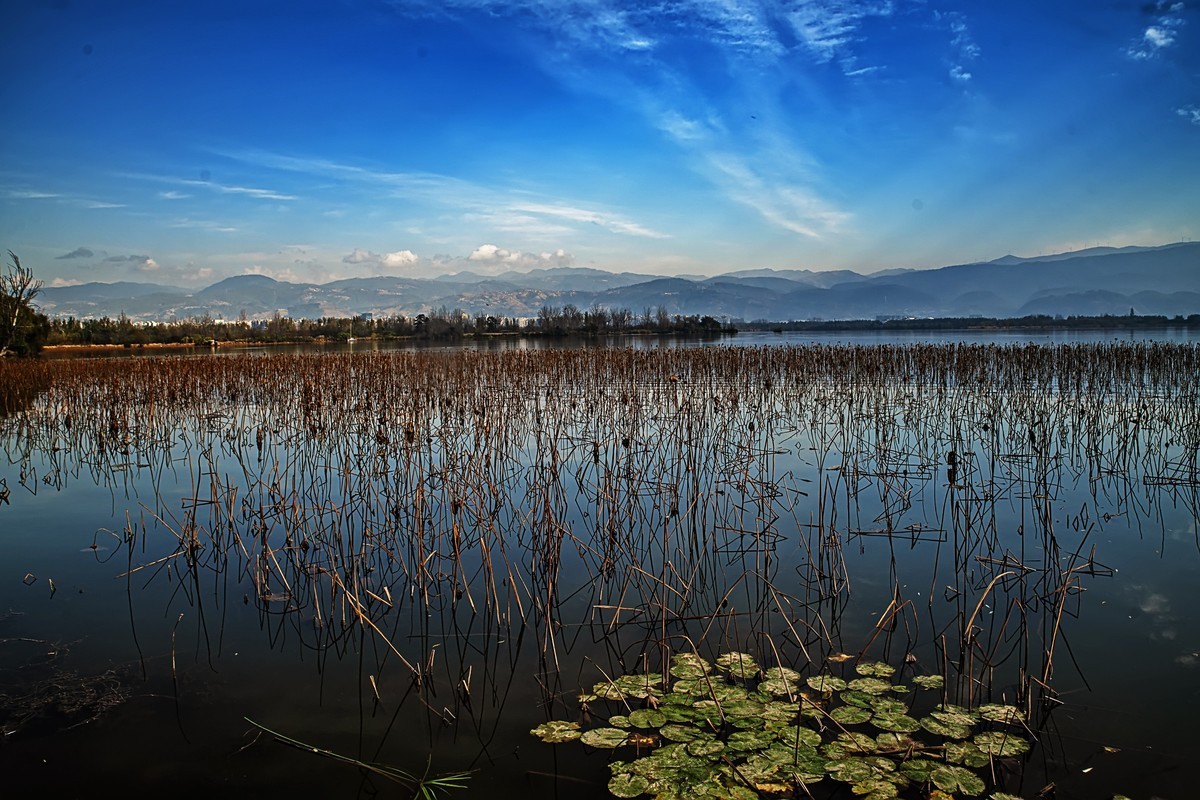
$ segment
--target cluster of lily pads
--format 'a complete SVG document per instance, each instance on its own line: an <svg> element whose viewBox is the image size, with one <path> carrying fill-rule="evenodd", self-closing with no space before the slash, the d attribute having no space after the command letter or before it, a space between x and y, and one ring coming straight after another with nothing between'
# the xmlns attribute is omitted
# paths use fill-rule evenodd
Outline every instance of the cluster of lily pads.
<svg viewBox="0 0 1200 800"><path fill-rule="evenodd" d="M918 719L900 697L943 687L941 675L913 676L914 689L890 682L896 668L881 662L856 664L857 677L849 680L826 674L806 678L789 667L762 668L751 655L730 651L712 663L690 652L673 656L667 677L659 673L632 674L601 682L579 697L582 705L606 701L624 704L625 713L610 716L606 725L585 730L575 721L548 721L530 732L549 744L578 740L594 748L636 747L637 758L611 761L610 793L623 799L648 794L660 800L719 798L752 800L764 795L791 795L825 781L848 784L853 794L872 800L898 798L909 786L923 788L935 796L984 794L993 759L1021 756L1030 749L1017 707L989 703L973 709L929 702L930 711ZM1017 800L1011 795L994 791L991 800Z"/></svg>

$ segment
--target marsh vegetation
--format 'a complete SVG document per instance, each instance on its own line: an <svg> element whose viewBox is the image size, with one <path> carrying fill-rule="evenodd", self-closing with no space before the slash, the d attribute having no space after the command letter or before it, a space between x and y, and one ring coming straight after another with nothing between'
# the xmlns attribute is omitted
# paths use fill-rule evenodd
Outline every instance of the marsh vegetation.
<svg viewBox="0 0 1200 800"><path fill-rule="evenodd" d="M208 766L195 791L220 784L286 791L318 780L365 794L388 791L363 764L393 763L407 772L474 769L467 796L606 796L611 778L633 797L658 780L629 766L654 753L687 751L721 771L724 796L835 796L865 769L873 791L921 797L930 789L1036 796L1051 781L1085 794L1092 770L1126 794L1158 787L1136 750L1155 741L1170 765L1172 726L1200 711L1195 692L1166 692L1194 670L1200 640L1195 599L1147 582L1156 568L1180 586L1196 579L1200 458L1200 352L1194 344L1115 343L1068 345L920 345L415 352L0 362L0 511L7 619L0 619L2 763L69 749L115 781L101 746L30 698L50 669L119 679L121 698L87 718L94 736L138 730L173 765L138 774L146 785L169 786L193 759ZM744 764L778 744L778 730L813 746L805 761L752 776ZM279 753L246 716L287 737L340 753L361 766ZM541 745L528 731L552 722L618 732L571 745ZM72 640L62 659L28 656L17 642ZM1099 708L1154 707L1140 728ZM1128 671L1168 677L1160 686L1120 680ZM678 780L654 793L710 791ZM19 785L40 785L45 776L20 768ZM947 754L965 741L972 762Z"/></svg>

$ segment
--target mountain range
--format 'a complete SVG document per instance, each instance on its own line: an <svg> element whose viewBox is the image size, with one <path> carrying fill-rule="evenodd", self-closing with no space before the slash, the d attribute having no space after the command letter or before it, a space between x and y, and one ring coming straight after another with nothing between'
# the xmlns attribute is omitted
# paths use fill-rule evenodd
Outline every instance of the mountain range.
<svg viewBox="0 0 1200 800"><path fill-rule="evenodd" d="M708 277L669 277L577 267L564 267L490 276L464 272L434 278L386 277L350 278L323 284L290 283L255 274L231 277L199 290L144 283L93 283L44 289L37 300L43 311L57 317L94 318L124 314L137 321L165 321L195 317L264 319L277 314L294 318L343 317L368 313L377 317L429 313L442 308L500 317L534 317L543 306L628 308L638 315L663 305L670 314L705 315L734 320L874 319L884 317L1017 317L1035 314L1059 315L1158 314L1170 316L1200 313L1200 242L1148 247L1098 248L1027 258L1007 255L992 261L925 269L895 269L866 275L844 270L832 271L752 269Z"/></svg>

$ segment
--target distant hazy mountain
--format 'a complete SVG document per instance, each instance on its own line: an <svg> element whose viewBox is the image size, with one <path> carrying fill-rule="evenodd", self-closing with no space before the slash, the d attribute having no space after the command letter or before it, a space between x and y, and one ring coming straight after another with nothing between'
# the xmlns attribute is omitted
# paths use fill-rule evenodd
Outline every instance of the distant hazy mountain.
<svg viewBox="0 0 1200 800"><path fill-rule="evenodd" d="M97 283L44 289L39 301L45 312L58 316L94 317L126 315L137 320L166 320L207 315L216 318L266 318L276 313L294 317L346 316L367 313L379 316L424 314L442 308L496 316L535 316L543 306L627 308L638 314L664 306L670 314L693 314L745 320L856 319L896 316L920 317L1127 314L1132 307L1137 314L1200 314L1200 243L1183 243L1154 247L1097 248L1030 258L1005 256L994 261L924 270L892 269L867 275L846 271L752 269L708 277L670 277L566 267L487 276L466 272L429 279L394 277L352 278L319 285L282 282L260 275L238 275L197 291L155 284Z"/></svg>

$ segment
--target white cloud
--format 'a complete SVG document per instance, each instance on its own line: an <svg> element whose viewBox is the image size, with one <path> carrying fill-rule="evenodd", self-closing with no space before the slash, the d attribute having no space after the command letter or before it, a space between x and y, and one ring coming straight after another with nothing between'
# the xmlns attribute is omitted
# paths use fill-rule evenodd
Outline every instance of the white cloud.
<svg viewBox="0 0 1200 800"><path fill-rule="evenodd" d="M192 195L172 190L158 192L157 196L161 199L170 200L176 200L190 198Z"/></svg>
<svg viewBox="0 0 1200 800"><path fill-rule="evenodd" d="M147 257L137 263L135 268L139 271L144 272L154 272L159 270L159 265L152 257Z"/></svg>
<svg viewBox="0 0 1200 800"><path fill-rule="evenodd" d="M1194 106L1185 106L1176 109L1176 114L1192 124L1200 126L1200 107Z"/></svg>
<svg viewBox="0 0 1200 800"><path fill-rule="evenodd" d="M1154 26L1150 26L1144 33L1144 38L1147 43L1155 48L1160 48L1168 46L1175 41L1175 35L1173 31L1162 27Z"/></svg>
<svg viewBox="0 0 1200 800"><path fill-rule="evenodd" d="M776 176L767 177L736 156L725 154L715 154L710 157L711 165L724 183L727 192L732 200L754 210L771 223L807 238L820 239L840 231L850 218L849 214L836 209L818 197L801 182L791 183L779 180Z"/></svg>
<svg viewBox="0 0 1200 800"><path fill-rule="evenodd" d="M595 224L612 232L634 236L659 239L669 238L669 235L648 228L638 223L607 212L601 212L564 205L557 205L534 203L523 203L512 206L516 210L533 214L568 220L573 222Z"/></svg>
<svg viewBox="0 0 1200 800"><path fill-rule="evenodd" d="M961 83L966 83L970 81L972 77L972 74L959 65L954 65L950 70L949 75L954 80Z"/></svg>
<svg viewBox="0 0 1200 800"><path fill-rule="evenodd" d="M363 264L378 267L396 268L412 266L420 261L419 257L410 250L402 250L381 255L362 248L355 248L352 252L342 258L342 262L348 264Z"/></svg>
<svg viewBox="0 0 1200 800"><path fill-rule="evenodd" d="M1178 36L1178 31L1185 23L1182 14L1185 8L1183 3L1177 2L1169 4L1160 0L1155 7L1160 14L1125 51L1127 56L1136 60L1149 60L1155 58L1163 51L1176 43Z"/></svg>
<svg viewBox="0 0 1200 800"><path fill-rule="evenodd" d="M489 262L504 262L511 263L519 260L521 256L520 251L514 252L500 248L493 244L483 244L478 247L468 256L468 260L472 261Z"/></svg>
<svg viewBox="0 0 1200 800"><path fill-rule="evenodd" d="M474 264L492 268L494 272L499 269L527 269L569 266L573 264L575 260L573 256L563 249L538 253L527 253L505 249L493 244L484 244L477 247L466 259Z"/></svg>
<svg viewBox="0 0 1200 800"><path fill-rule="evenodd" d="M382 259L383 266L406 266L416 263L419 259L417 255L408 249L396 252L385 254Z"/></svg>
<svg viewBox="0 0 1200 800"><path fill-rule="evenodd" d="M74 279L53 278L48 285L52 288L56 288L74 286L82 285L82 281Z"/></svg>

